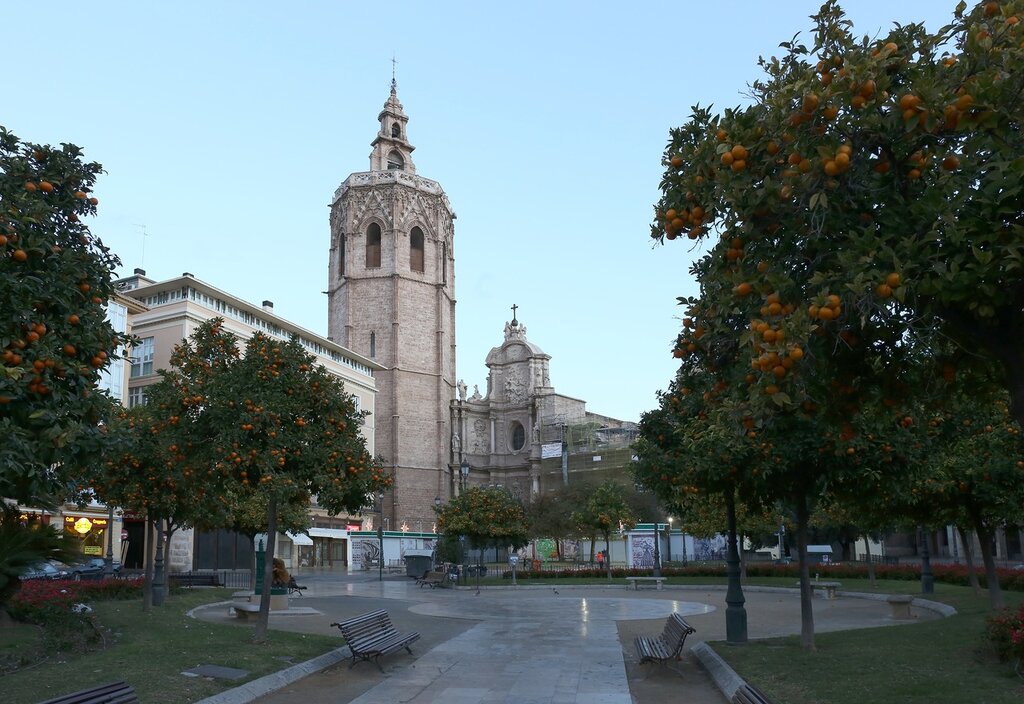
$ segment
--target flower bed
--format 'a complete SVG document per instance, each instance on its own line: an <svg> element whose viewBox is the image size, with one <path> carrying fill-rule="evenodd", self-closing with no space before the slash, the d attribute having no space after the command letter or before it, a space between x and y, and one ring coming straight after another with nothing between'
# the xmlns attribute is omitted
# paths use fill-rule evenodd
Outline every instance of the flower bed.
<svg viewBox="0 0 1024 704"><path fill-rule="evenodd" d="M595 567L557 570L543 570L521 569L516 573L520 579L602 578L607 576L606 569ZM867 564L862 563L844 563L836 565L813 565L811 569L812 575L816 573L823 579L836 580L847 579L866 579L868 574ZM662 567L661 572L664 577L726 577L726 566L722 563L706 563L680 567ZM746 563L747 577L782 577L799 578L799 564L780 565L761 563ZM920 579L920 565L875 565L875 578L882 580L916 581ZM932 571L936 582L965 586L969 585L969 574L966 565L933 564ZM997 568L1001 589L1011 591L1024 591L1024 571ZM612 567L612 578L650 575L651 569ZM987 586L984 572L976 569L977 576L982 587ZM502 576L511 580L511 570L506 570Z"/></svg>

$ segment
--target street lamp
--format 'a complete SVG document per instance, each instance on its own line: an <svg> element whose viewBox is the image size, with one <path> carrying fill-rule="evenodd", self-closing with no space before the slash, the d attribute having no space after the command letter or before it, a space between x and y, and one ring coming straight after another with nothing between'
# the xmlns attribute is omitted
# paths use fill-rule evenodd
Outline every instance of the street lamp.
<svg viewBox="0 0 1024 704"><path fill-rule="evenodd" d="M668 520L668 531L667 554L667 562L672 562L671 551L671 545L672 531L673 517L669 516L667 520Z"/></svg>
<svg viewBox="0 0 1024 704"><path fill-rule="evenodd" d="M654 535L655 539L654 544L654 560L653 577L661 577L660 550L659 546L660 542L660 522L656 522L655 525Z"/></svg>
<svg viewBox="0 0 1024 704"><path fill-rule="evenodd" d="M470 470L470 465L467 459L463 459L460 465L459 472L460 470L460 490L465 490Z"/></svg>
<svg viewBox="0 0 1024 704"><path fill-rule="evenodd" d="M378 495L379 514L381 519L378 525L377 532L379 547L378 567L379 569L379 581L382 581L382 572L384 556L383 541L384 534L383 527L383 505L384 493L382 490Z"/></svg>

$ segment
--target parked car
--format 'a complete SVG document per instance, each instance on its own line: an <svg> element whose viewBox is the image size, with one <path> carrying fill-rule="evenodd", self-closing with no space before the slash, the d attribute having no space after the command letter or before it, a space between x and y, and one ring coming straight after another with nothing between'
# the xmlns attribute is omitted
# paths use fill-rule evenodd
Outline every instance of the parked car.
<svg viewBox="0 0 1024 704"><path fill-rule="evenodd" d="M68 578L78 581L82 579L99 579L105 574L106 562L104 558L96 557L92 557L80 562L70 564L65 567L68 573ZM115 560L112 564L112 569L115 576L119 574L121 567L121 563Z"/></svg>
<svg viewBox="0 0 1024 704"><path fill-rule="evenodd" d="M45 561L34 564L23 572L19 577L21 581L32 580L52 580L65 579L69 578L69 573L65 570L58 567L50 562Z"/></svg>

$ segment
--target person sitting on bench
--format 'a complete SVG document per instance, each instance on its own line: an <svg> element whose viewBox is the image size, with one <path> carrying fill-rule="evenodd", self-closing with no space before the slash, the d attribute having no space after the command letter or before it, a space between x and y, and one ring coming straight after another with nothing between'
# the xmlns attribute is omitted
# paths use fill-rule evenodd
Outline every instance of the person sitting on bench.
<svg viewBox="0 0 1024 704"><path fill-rule="evenodd" d="M288 587L288 591L289 595L296 594L302 596L302 591L308 588L305 586L298 585L294 577L295 576L289 576Z"/></svg>

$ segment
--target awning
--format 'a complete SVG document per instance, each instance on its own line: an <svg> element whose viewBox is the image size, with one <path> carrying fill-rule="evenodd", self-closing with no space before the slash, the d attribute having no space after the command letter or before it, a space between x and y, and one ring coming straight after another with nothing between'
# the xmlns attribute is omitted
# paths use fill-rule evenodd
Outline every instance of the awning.
<svg viewBox="0 0 1024 704"><path fill-rule="evenodd" d="M301 533L296 534L290 533L286 533L287 537L296 545L305 546L311 546L314 544L308 535Z"/></svg>
<svg viewBox="0 0 1024 704"><path fill-rule="evenodd" d="M349 539L349 531L344 529L340 529L318 528L314 527L307 530L310 537L317 538L345 539Z"/></svg>

